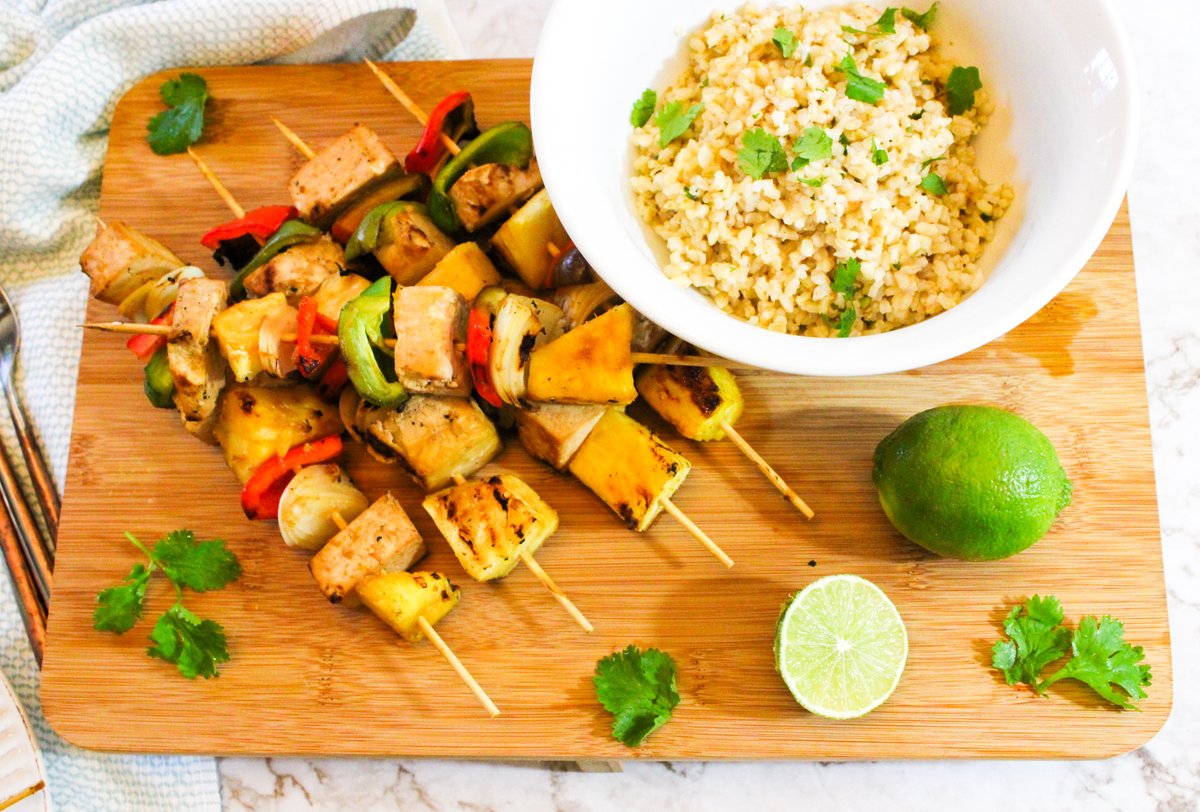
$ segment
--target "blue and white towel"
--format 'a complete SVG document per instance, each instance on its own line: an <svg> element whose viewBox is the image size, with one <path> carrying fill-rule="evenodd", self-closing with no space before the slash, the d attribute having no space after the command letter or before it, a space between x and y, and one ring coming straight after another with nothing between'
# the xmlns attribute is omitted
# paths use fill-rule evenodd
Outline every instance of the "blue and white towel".
<svg viewBox="0 0 1200 812"><path fill-rule="evenodd" d="M93 233L109 122L118 98L142 76L170 67L255 63L460 58L463 51L440 0L3 0L0 4L0 281L14 302L22 327L23 372L17 381L60 483L66 468L81 336L77 326L84 318L88 287L76 260ZM54 735L41 716L37 693L38 676L6 574L0 576L0 668L9 677L33 721L46 757L51 797L57 810L212 810L220 808L220 789L213 759L111 756L77 750ZM0 419L4 441L14 450L7 419Z"/></svg>

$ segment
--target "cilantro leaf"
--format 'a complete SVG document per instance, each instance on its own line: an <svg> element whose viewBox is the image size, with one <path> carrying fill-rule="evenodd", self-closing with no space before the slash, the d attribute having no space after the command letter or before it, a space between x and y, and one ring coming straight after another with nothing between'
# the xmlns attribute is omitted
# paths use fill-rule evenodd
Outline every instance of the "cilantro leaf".
<svg viewBox="0 0 1200 812"><path fill-rule="evenodd" d="M941 161L945 159L945 155L941 155L929 158L922 161L921 167L922 171L926 169L934 163Z"/></svg>
<svg viewBox="0 0 1200 812"><path fill-rule="evenodd" d="M601 659L597 664L593 681L598 700L605 709L614 715L612 729L614 737L629 747L637 747L652 733L668 721L679 700L675 678L675 663L668 654L653 648L642 651L630 644L626 649Z"/></svg>
<svg viewBox="0 0 1200 812"><path fill-rule="evenodd" d="M921 187L931 194L937 196L941 196L947 194L948 190L942 177L935 173L931 172L921 180Z"/></svg>
<svg viewBox="0 0 1200 812"><path fill-rule="evenodd" d="M965 67L957 66L952 69L947 81L946 87L948 99L948 110L952 116L961 115L971 109L975 103L975 93L982 88L982 85L978 68L973 66Z"/></svg>
<svg viewBox="0 0 1200 812"><path fill-rule="evenodd" d="M878 104L883 98L886 87L884 82L867 77L860 73L853 58L852 54L848 53L837 66L836 70L844 74L847 82L846 96L854 100L873 105Z"/></svg>
<svg viewBox="0 0 1200 812"><path fill-rule="evenodd" d="M796 48L797 44L796 38L793 32L783 27L779 27L775 29L772 39L772 42L776 45L784 59L790 58L793 54Z"/></svg>
<svg viewBox="0 0 1200 812"><path fill-rule="evenodd" d="M202 592L221 588L238 578L242 571L238 560L227 548L224 541L216 540L197 542L193 533L187 529L170 532L157 543L152 552L153 560L174 584L180 587L187 587L198 592Z"/></svg>
<svg viewBox="0 0 1200 812"><path fill-rule="evenodd" d="M823 186L826 180L825 176L819 176L815 178L799 178L800 182L814 188Z"/></svg>
<svg viewBox="0 0 1200 812"><path fill-rule="evenodd" d="M777 137L768 133L762 127L743 132L742 139L743 146L738 153L738 164L740 169L755 179L761 179L768 174L786 171L788 167L787 157L782 144Z"/></svg>
<svg viewBox="0 0 1200 812"><path fill-rule="evenodd" d="M150 635L150 640L156 644L146 650L149 655L175 664L182 675L190 679L200 676L207 678L218 676L217 664L229 661L226 637L221 625L211 620L203 620L177 602L160 617Z"/></svg>
<svg viewBox="0 0 1200 812"><path fill-rule="evenodd" d="M923 30L928 30L933 24L939 4L938 2L934 2L925 13L920 13L912 9L906 7L902 8L901 12L905 18L909 19L915 26Z"/></svg>
<svg viewBox="0 0 1200 812"><path fill-rule="evenodd" d="M874 27L883 33L890 34L895 34L895 16L898 9L894 7L888 7L874 24Z"/></svg>
<svg viewBox="0 0 1200 812"><path fill-rule="evenodd" d="M826 159L832 157L832 139L826 131L819 127L807 127L802 132L800 138L793 144L793 152L796 157L791 166L792 170L797 170L814 161Z"/></svg>
<svg viewBox="0 0 1200 812"><path fill-rule="evenodd" d="M148 135L147 139L153 152L159 155L166 155L184 152L192 144L199 140L203 132L205 107L208 98L206 81L194 73L184 73L177 77L166 81L160 88L160 96L169 109L163 111L154 116L147 124Z"/></svg>
<svg viewBox="0 0 1200 812"><path fill-rule="evenodd" d="M858 276L861 270L861 262L856 258L852 257L846 261L836 265L831 287L834 292L840 293L848 300L852 297Z"/></svg>
<svg viewBox="0 0 1200 812"><path fill-rule="evenodd" d="M1124 641L1124 628L1121 622L1108 616L1098 620L1093 615L1082 619L1071 639L1072 659L1036 687L1039 693L1061 679L1076 679L1086 684L1106 700L1124 709L1139 710L1133 700L1145 699L1147 695L1142 687L1151 684L1150 667L1141 663L1145 655L1141 646L1132 646Z"/></svg>
<svg viewBox="0 0 1200 812"><path fill-rule="evenodd" d="M637 100L633 104L630 116L630 121L633 127L638 128L643 127L649 120L653 113L657 103L657 93L652 89L646 89Z"/></svg>
<svg viewBox="0 0 1200 812"><path fill-rule="evenodd" d="M1010 685L1020 682L1036 687L1039 675L1045 667L1059 659L1067 652L1070 640L1070 632L1061 626L1064 611L1054 596L1041 597L1035 594L1022 605L1013 607L1004 622L1004 629L1009 639L997 641L993 648L993 666L1004 673L1006 681Z"/></svg>
<svg viewBox="0 0 1200 812"><path fill-rule="evenodd" d="M98 605L93 614L93 628L99 631L110 631L120 634L130 630L142 615L144 598L152 571L142 564L137 564L121 585L109 588L100 592L97 598Z"/></svg>
<svg viewBox="0 0 1200 812"><path fill-rule="evenodd" d="M871 144L871 154L872 162L876 165L883 165L887 163L889 159L888 154L886 150L878 147L873 136Z"/></svg>
<svg viewBox="0 0 1200 812"><path fill-rule="evenodd" d="M838 324L839 328L837 335L839 338L849 337L856 322L857 316L855 307L849 304L846 309L841 313Z"/></svg>
<svg viewBox="0 0 1200 812"><path fill-rule="evenodd" d="M655 122L660 129L659 143L660 147L664 147L685 133L704 109L704 105L700 103L694 103L685 111L681 102L671 102L663 107L655 116Z"/></svg>

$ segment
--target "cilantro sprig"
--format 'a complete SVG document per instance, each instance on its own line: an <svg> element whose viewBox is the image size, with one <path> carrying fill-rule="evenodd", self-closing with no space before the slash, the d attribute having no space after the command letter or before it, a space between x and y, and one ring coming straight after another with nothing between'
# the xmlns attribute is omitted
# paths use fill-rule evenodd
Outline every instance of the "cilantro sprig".
<svg viewBox="0 0 1200 812"><path fill-rule="evenodd" d="M951 71L946 84L949 111L952 116L963 115L975 105L975 92L983 88L978 68L973 66L964 67L956 65Z"/></svg>
<svg viewBox="0 0 1200 812"><path fill-rule="evenodd" d="M676 101L665 105L655 116L655 122L660 130L659 141L660 147L665 147L670 143L681 136L691 127L695 120L704 111L704 105L700 103L693 103L685 110L681 102Z"/></svg>
<svg viewBox="0 0 1200 812"><path fill-rule="evenodd" d="M904 17L909 20L918 28L924 30L928 30L932 25L936 16L939 4L938 2L934 2L926 11L922 13L906 7L902 8L901 12Z"/></svg>
<svg viewBox="0 0 1200 812"><path fill-rule="evenodd" d="M883 98L887 86L884 82L870 78L861 74L851 53L848 53L837 66L836 70L844 74L847 82L846 95L851 99L876 106Z"/></svg>
<svg viewBox="0 0 1200 812"><path fill-rule="evenodd" d="M203 132L205 108L208 98L206 81L198 75L191 73L184 73L175 78L167 80L160 86L160 97L169 109L156 114L147 124L148 135L147 139L153 152L159 155L182 153L192 144L199 140Z"/></svg>
<svg viewBox="0 0 1200 812"><path fill-rule="evenodd" d="M782 144L778 138L760 127L742 133L742 147L738 153L738 165L741 170L755 179L760 179L770 174L786 171L788 167L787 157Z"/></svg>
<svg viewBox="0 0 1200 812"><path fill-rule="evenodd" d="M797 46L797 41L793 32L786 28L782 27L778 27L773 31L772 41L776 46L784 59L790 58L793 54Z"/></svg>
<svg viewBox="0 0 1200 812"><path fill-rule="evenodd" d="M653 113L657 103L657 93L652 89L646 89L634 103L631 110L630 121L633 127L638 128L643 127L649 120Z"/></svg>
<svg viewBox="0 0 1200 812"><path fill-rule="evenodd" d="M877 37L895 33L895 16L898 10L894 7L888 7L874 23L866 30L859 29L846 25L842 26L843 31L847 33Z"/></svg>
<svg viewBox="0 0 1200 812"><path fill-rule="evenodd" d="M804 129L792 148L796 157L792 163L792 169L797 170L813 162L826 159L832 157L832 139L826 131L819 127L811 126Z"/></svg>
<svg viewBox="0 0 1200 812"><path fill-rule="evenodd" d="M149 550L130 532L124 536L147 557L147 562L137 564L121 584L104 590L97 597L98 604L93 614L93 628L122 634L132 629L143 615L146 592L154 572L161 572L175 588L176 601L157 621L150 635L153 646L147 649L148 655L175 664L181 674L189 679L218 676L217 664L230 660L223 627L214 621L200 618L183 606L183 588L204 592L222 588L239 577L243 571L236 557L221 540L197 541L191 530L179 530L168 533Z"/></svg>
<svg viewBox="0 0 1200 812"><path fill-rule="evenodd" d="M1058 600L1052 596L1042 597L1035 595L1022 605L1013 607L1003 623L1007 638L997 641L993 647L992 665L1003 673L1008 684L1025 683L1042 696L1050 686L1064 679L1073 679L1084 683L1104 699L1123 709L1139 710L1135 702L1147 697L1144 687L1152 683L1150 666L1143 664L1144 650L1125 642L1123 623L1109 616L1083 618L1073 633L1063 626L1063 610ZM1043 680L1041 672L1070 652L1072 658Z"/></svg>
<svg viewBox="0 0 1200 812"><path fill-rule="evenodd" d="M653 647L643 651L631 645L623 650L603 658L597 664L593 680L598 699L602 706L614 716L612 731L615 738L631 748L639 745L652 733L668 721L679 701L675 678L675 663L669 655Z"/></svg>

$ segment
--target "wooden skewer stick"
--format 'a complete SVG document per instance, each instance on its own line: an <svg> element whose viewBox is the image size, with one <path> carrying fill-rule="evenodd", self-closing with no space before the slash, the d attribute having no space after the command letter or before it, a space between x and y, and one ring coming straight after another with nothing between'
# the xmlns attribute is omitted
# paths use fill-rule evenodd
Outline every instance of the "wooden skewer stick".
<svg viewBox="0 0 1200 812"><path fill-rule="evenodd" d="M813 519L814 512L783 479L734 428L728 421L722 420L719 425L726 434L734 443L759 469L784 496L797 509L808 519Z"/></svg>
<svg viewBox="0 0 1200 812"><path fill-rule="evenodd" d="M271 120L289 142L308 160L312 160L315 156L315 151L299 136L275 117L272 115Z"/></svg>
<svg viewBox="0 0 1200 812"><path fill-rule="evenodd" d="M492 717L497 717L500 713L498 708L440 635L424 616L418 616L417 623L423 633L443 656ZM330 513L330 517L340 530L345 530L348 524L337 510Z"/></svg>
<svg viewBox="0 0 1200 812"><path fill-rule="evenodd" d="M29 787L6 799L0 799L0 810L4 810L14 806L19 802L38 793L45 788L45 783L39 780L37 783Z"/></svg>
<svg viewBox="0 0 1200 812"><path fill-rule="evenodd" d="M428 123L429 119L427 114L402 90L396 82L369 59L364 59L365 63L393 97L415 118L425 127ZM441 142L452 155L458 155L462 149L443 132L439 134Z"/></svg>
<svg viewBox="0 0 1200 812"><path fill-rule="evenodd" d="M245 217L245 211L228 190L209 168L193 148L189 146L187 152L199 171L230 210L236 219L241 219Z"/></svg>
<svg viewBox="0 0 1200 812"><path fill-rule="evenodd" d="M665 510L681 524L692 535L728 568L734 567L734 561L701 529L676 505L667 497L662 497L661 501Z"/></svg>

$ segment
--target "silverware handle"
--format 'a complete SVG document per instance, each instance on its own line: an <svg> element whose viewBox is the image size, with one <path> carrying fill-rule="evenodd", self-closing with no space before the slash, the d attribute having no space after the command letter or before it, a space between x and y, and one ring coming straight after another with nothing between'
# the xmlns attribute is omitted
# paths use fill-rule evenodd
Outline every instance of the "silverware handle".
<svg viewBox="0 0 1200 812"><path fill-rule="evenodd" d="M34 578L22 554L21 544L17 530L7 511L0 511L0 547L6 560L29 641L38 665L42 664L45 645L46 629L46 613L38 597L34 582Z"/></svg>
<svg viewBox="0 0 1200 812"><path fill-rule="evenodd" d="M0 491L11 523L14 527L27 563L33 575L33 580L44 609L48 613L52 583L52 568L46 555L41 532L25 501L18 482L14 474L6 449L0 449Z"/></svg>
<svg viewBox="0 0 1200 812"><path fill-rule="evenodd" d="M16 399L11 385L4 388L13 425L31 480L32 485L49 532L49 538L45 539L47 546L47 558L53 563L61 503L56 486L42 451L28 426L21 403Z"/></svg>

